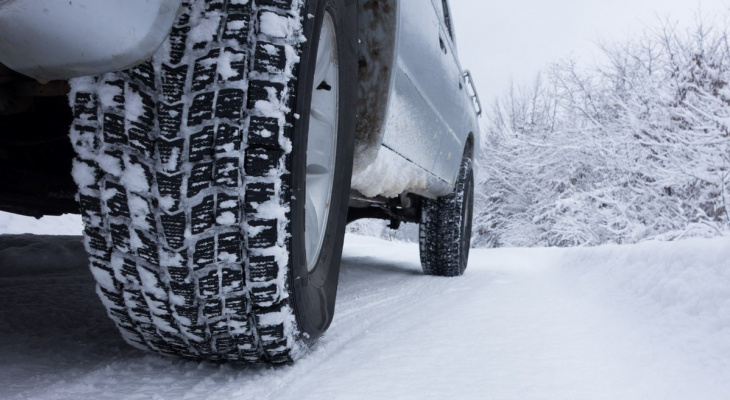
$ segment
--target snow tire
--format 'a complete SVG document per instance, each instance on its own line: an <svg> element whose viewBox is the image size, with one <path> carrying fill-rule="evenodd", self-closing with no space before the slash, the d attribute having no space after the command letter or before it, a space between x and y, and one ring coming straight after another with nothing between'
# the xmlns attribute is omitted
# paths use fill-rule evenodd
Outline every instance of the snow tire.
<svg viewBox="0 0 730 400"><path fill-rule="evenodd" d="M462 161L454 192L450 195L435 200L425 199L422 203L421 223L419 227L420 253L422 267L425 274L430 275L453 277L463 275L467 266L470 247L473 209L473 193L474 179L471 159L464 157Z"/></svg>
<svg viewBox="0 0 730 400"><path fill-rule="evenodd" d="M77 154L73 168L85 231L85 243L98 294L126 341L136 347L190 359L279 364L295 361L326 331L333 314L349 194L356 87L356 61L355 8L341 0L186 0L168 39L151 60L126 71L71 80L70 99L75 118L69 135ZM325 12L330 14L336 28L340 88L335 178L325 242L315 269L309 271L303 257L305 166L309 111L319 32Z"/></svg>

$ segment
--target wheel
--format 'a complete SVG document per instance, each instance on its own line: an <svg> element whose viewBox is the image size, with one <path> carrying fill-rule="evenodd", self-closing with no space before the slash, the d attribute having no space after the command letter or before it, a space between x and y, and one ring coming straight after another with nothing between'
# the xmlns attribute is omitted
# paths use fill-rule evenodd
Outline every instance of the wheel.
<svg viewBox="0 0 730 400"><path fill-rule="evenodd" d="M468 157L464 157L462 161L454 192L450 195L435 200L425 199L422 203L421 221L419 227L420 257L423 270L425 274L431 275L453 277L463 275L467 265L470 246L473 209L473 192L474 182L472 166L472 162Z"/></svg>
<svg viewBox="0 0 730 400"><path fill-rule="evenodd" d="M72 80L70 97L75 116L70 135L77 154L72 173L78 186L87 249L100 298L125 339L136 347L192 359L287 363L298 359L324 332L332 321L346 219L352 163L356 82L355 4L345 6L345 0L187 0L170 36L151 60L127 71Z"/></svg>

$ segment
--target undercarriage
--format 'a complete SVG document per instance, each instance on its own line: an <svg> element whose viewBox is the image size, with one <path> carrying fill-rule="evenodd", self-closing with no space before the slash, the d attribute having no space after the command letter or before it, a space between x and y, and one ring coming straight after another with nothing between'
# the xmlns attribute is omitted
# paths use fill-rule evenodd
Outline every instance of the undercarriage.
<svg viewBox="0 0 730 400"><path fill-rule="evenodd" d="M76 187L71 177L71 162L73 155L73 150L68 139L68 130L73 118L66 95L68 88L66 81L58 81L42 84L14 72L0 65L0 183L0 210L29 216L56 215L67 213L78 213L78 205L75 199Z"/></svg>

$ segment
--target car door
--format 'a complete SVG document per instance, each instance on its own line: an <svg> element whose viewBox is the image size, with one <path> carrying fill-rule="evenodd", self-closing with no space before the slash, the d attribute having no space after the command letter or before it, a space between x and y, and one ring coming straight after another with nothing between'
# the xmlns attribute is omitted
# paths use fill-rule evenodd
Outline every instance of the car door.
<svg viewBox="0 0 730 400"><path fill-rule="evenodd" d="M404 0L399 3L400 12L394 89L390 99L389 112L383 144L409 160L449 183L453 181L461 156L461 141L454 131L463 118L463 81L456 59L456 52L445 24L442 0ZM453 168L454 161L457 166Z"/></svg>
<svg viewBox="0 0 730 400"><path fill-rule="evenodd" d="M460 165L466 137L475 127L468 126L473 119L473 108L472 101L466 89L466 83L458 57L452 20L447 0L431 0L438 13L441 26L441 33L440 40L443 44L443 62L449 84L453 85L450 94L448 103L443 106L446 111L443 115L450 129L449 134L441 135L439 147L441 153L439 157L440 163L434 167L437 174L444 177L457 172Z"/></svg>
<svg viewBox="0 0 730 400"><path fill-rule="evenodd" d="M444 54L440 44L441 26L438 13L431 0L404 0L399 2L399 26L397 40L397 50L393 90L390 95L389 108L383 145L390 148L412 162L442 178L435 170L442 153L439 148L442 136L449 134L450 129L443 117L441 110L450 102L444 95L453 89L453 82L449 77L443 61Z"/></svg>

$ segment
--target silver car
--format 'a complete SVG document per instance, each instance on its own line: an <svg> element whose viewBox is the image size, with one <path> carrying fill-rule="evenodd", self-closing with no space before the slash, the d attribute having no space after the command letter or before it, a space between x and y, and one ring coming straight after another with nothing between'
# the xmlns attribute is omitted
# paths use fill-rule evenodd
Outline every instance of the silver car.
<svg viewBox="0 0 730 400"><path fill-rule="evenodd" d="M330 325L333 316L345 225L358 218L373 218L420 223L421 260L425 274L459 277L466 268L470 243L475 161L478 155L480 104L469 74L460 67L447 0L0 0L0 116L1 210L36 216L81 212L86 245L99 296L127 342L136 347L187 358L244 362L290 363L305 354Z"/></svg>

